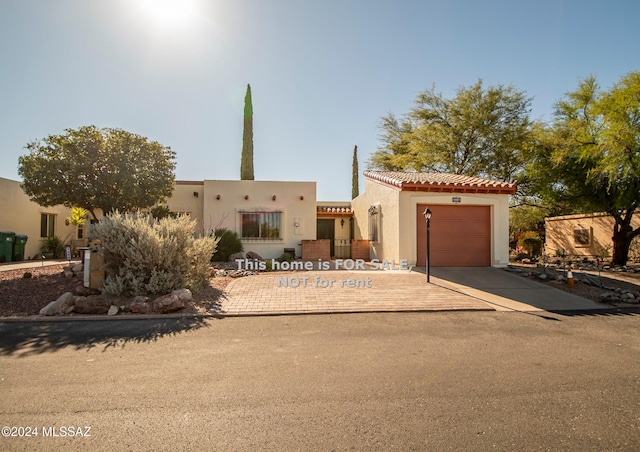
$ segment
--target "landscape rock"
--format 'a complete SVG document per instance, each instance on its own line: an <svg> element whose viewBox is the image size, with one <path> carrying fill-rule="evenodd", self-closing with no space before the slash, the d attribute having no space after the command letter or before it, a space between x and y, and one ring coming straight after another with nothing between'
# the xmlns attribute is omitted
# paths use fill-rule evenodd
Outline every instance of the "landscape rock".
<svg viewBox="0 0 640 452"><path fill-rule="evenodd" d="M101 291L98 289L87 287L81 286L77 286L74 291L75 294L81 296L100 295Z"/></svg>
<svg viewBox="0 0 640 452"><path fill-rule="evenodd" d="M71 278L75 276L76 275L72 272L74 271L67 270L65 271L64 272L64 276L68 278Z"/></svg>
<svg viewBox="0 0 640 452"><path fill-rule="evenodd" d="M150 299L149 297L141 296L136 296L125 306L125 310L135 313L141 313L143 314L150 313L152 308L151 309Z"/></svg>
<svg viewBox="0 0 640 452"><path fill-rule="evenodd" d="M50 316L57 315L63 315L70 306L74 305L75 297L72 292L65 292L55 301L50 303L46 306L40 311L40 315Z"/></svg>
<svg viewBox="0 0 640 452"><path fill-rule="evenodd" d="M112 316L117 314L120 310L120 309L117 305L113 305L113 303L109 308L107 314L108 316Z"/></svg>
<svg viewBox="0 0 640 452"><path fill-rule="evenodd" d="M84 271L84 267L82 263L72 266L71 271L72 271L76 274L82 273Z"/></svg>
<svg viewBox="0 0 640 452"><path fill-rule="evenodd" d="M76 298L75 303L74 312L82 314L106 314L111 306L111 301L107 299L100 296L94 296L86 297L82 296Z"/></svg>
<svg viewBox="0 0 640 452"><path fill-rule="evenodd" d="M243 253L239 252L240 253L235 253L230 255L229 258L229 262L235 262L235 260L240 259L244 259L244 257Z"/></svg>
<svg viewBox="0 0 640 452"><path fill-rule="evenodd" d="M264 259L257 253L252 251L248 251L246 254L246 258L250 260L257 260L261 261Z"/></svg>
<svg viewBox="0 0 640 452"><path fill-rule="evenodd" d="M188 289L177 289L172 292L172 294L178 295L179 298L186 303L193 300L193 296L191 291Z"/></svg>
<svg viewBox="0 0 640 452"><path fill-rule="evenodd" d="M173 294L164 295L155 299L151 303L152 311L158 313L168 313L177 311L182 309L186 306L184 302L177 294Z"/></svg>
<svg viewBox="0 0 640 452"><path fill-rule="evenodd" d="M544 280L546 280L548 278L546 274L545 273L541 273L537 275L538 278Z"/></svg>
<svg viewBox="0 0 640 452"><path fill-rule="evenodd" d="M608 302L615 301L619 301L619 298L617 294L613 292L602 292L599 297L601 301Z"/></svg>

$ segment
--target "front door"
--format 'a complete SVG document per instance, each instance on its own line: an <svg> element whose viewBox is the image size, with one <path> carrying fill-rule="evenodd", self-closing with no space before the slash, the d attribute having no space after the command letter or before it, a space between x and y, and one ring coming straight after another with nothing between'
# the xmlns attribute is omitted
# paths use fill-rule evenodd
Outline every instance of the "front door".
<svg viewBox="0 0 640 452"><path fill-rule="evenodd" d="M334 245L335 239L335 219L317 219L317 239L330 239L330 256L333 258L335 255L335 249Z"/></svg>

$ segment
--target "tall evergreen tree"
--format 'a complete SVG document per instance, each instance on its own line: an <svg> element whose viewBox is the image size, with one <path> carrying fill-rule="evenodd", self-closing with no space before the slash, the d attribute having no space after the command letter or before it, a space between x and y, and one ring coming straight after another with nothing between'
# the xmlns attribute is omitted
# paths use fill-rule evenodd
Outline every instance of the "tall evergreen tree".
<svg viewBox="0 0 640 452"><path fill-rule="evenodd" d="M359 174L357 152L357 144L353 149L352 172L352 199L356 198L359 194Z"/></svg>
<svg viewBox="0 0 640 452"><path fill-rule="evenodd" d="M248 83L244 103L244 117L243 140L241 162L241 180L254 180L253 151L253 114L251 92L250 86Z"/></svg>

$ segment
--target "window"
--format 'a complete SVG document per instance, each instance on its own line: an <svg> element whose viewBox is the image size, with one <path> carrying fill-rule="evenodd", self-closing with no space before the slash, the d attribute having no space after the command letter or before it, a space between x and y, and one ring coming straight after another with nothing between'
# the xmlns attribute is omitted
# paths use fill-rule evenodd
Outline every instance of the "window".
<svg viewBox="0 0 640 452"><path fill-rule="evenodd" d="M591 229L574 229L573 233L574 235L574 241L575 245L580 246L589 246L591 241Z"/></svg>
<svg viewBox="0 0 640 452"><path fill-rule="evenodd" d="M51 214L41 213L41 226L40 237L43 238L51 237L55 236L55 224L56 214Z"/></svg>
<svg viewBox="0 0 640 452"><path fill-rule="evenodd" d="M368 208L369 218L368 224L369 228L369 241L373 243L379 242L380 238L380 205L375 205Z"/></svg>
<svg viewBox="0 0 640 452"><path fill-rule="evenodd" d="M241 238L252 240L281 240L281 220L282 212L241 212Z"/></svg>
<svg viewBox="0 0 640 452"><path fill-rule="evenodd" d="M84 237L84 225L78 225L77 228L77 239L83 239Z"/></svg>

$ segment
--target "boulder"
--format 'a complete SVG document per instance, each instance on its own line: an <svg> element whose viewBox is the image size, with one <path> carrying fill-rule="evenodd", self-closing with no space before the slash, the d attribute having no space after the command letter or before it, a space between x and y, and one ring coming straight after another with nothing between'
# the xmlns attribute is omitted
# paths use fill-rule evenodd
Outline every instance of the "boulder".
<svg viewBox="0 0 640 452"><path fill-rule="evenodd" d="M81 296L100 295L101 291L98 289L87 287L81 286L77 286L74 291L75 294Z"/></svg>
<svg viewBox="0 0 640 452"><path fill-rule="evenodd" d="M59 297L56 301L50 303L46 306L40 311L40 315L52 316L53 315L63 315L70 306L74 305L75 297L72 292L66 292Z"/></svg>
<svg viewBox="0 0 640 452"><path fill-rule="evenodd" d="M150 298L145 296L137 296L130 300L132 301L125 306L125 310L135 313L139 313L143 314L150 313L152 309L150 302Z"/></svg>
<svg viewBox="0 0 640 452"><path fill-rule="evenodd" d="M112 316L117 314L120 310L120 309L117 305L113 305L113 303L109 308L107 314L108 316Z"/></svg>
<svg viewBox="0 0 640 452"><path fill-rule="evenodd" d="M84 265L80 263L73 266L72 265L71 271L72 271L76 274L82 273L84 270Z"/></svg>
<svg viewBox="0 0 640 452"><path fill-rule="evenodd" d="M186 303L187 302L192 301L193 297L192 292L188 289L184 288L186 289L180 289L174 290L174 291L170 293L173 294L178 295L179 298Z"/></svg>
<svg viewBox="0 0 640 452"><path fill-rule="evenodd" d="M260 255L252 251L248 251L246 254L246 258L250 260L257 260L262 261L263 259Z"/></svg>
<svg viewBox="0 0 640 452"><path fill-rule="evenodd" d="M156 313L168 313L177 311L182 309L186 306L184 302L177 294L173 294L164 295L155 299L151 303L152 311Z"/></svg>
<svg viewBox="0 0 640 452"><path fill-rule="evenodd" d="M613 292L602 292L599 297L600 301L606 302L619 301L619 298L617 294Z"/></svg>
<svg viewBox="0 0 640 452"><path fill-rule="evenodd" d="M75 275L72 271L68 270L65 270L64 272L64 276L68 278L71 278L75 276Z"/></svg>
<svg viewBox="0 0 640 452"><path fill-rule="evenodd" d="M538 278L542 280L546 280L548 278L546 274L545 273L541 273L537 275Z"/></svg>
<svg viewBox="0 0 640 452"><path fill-rule="evenodd" d="M235 253L230 255L229 258L229 262L234 262L238 259L244 259L244 257L243 253L239 252L240 253Z"/></svg>
<svg viewBox="0 0 640 452"><path fill-rule="evenodd" d="M109 309L111 305L111 301L107 299L100 296L94 296L86 297L82 296L76 298L75 303L74 312L82 314L107 314Z"/></svg>

